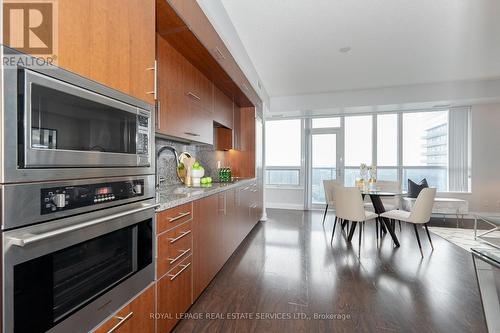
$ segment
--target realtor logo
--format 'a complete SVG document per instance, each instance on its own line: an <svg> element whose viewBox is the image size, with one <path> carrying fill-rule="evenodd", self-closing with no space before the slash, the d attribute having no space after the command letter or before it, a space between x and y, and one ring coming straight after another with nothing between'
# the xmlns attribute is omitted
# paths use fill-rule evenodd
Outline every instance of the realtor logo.
<svg viewBox="0 0 500 333"><path fill-rule="evenodd" d="M3 9L3 38L4 44L23 52L32 55L44 57L52 57L56 54L57 38L57 11L55 0L4 0Z"/></svg>

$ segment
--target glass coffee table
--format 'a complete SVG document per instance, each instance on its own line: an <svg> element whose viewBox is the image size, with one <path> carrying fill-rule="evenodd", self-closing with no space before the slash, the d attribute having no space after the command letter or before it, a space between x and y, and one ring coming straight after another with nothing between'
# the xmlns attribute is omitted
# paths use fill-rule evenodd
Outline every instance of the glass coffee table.
<svg viewBox="0 0 500 333"><path fill-rule="evenodd" d="M496 231L500 231L500 213L474 213L474 239L477 240L478 238L493 246L500 248L500 235L495 236L490 234ZM492 228L478 234L478 228L477 230L478 221L482 221L492 226Z"/></svg>
<svg viewBox="0 0 500 333"><path fill-rule="evenodd" d="M490 332L500 332L500 259L500 249L494 248L472 248L472 255L478 284L482 301L484 314L486 319L488 330Z"/></svg>

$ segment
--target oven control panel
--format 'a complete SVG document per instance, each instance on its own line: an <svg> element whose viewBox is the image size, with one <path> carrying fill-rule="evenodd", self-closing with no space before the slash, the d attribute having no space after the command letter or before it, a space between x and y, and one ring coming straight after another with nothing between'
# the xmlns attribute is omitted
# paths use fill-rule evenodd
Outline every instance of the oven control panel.
<svg viewBox="0 0 500 333"><path fill-rule="evenodd" d="M117 201L142 196L144 195L144 179L136 180L115 182L83 185L45 188L41 189L41 214L50 214L58 211L69 210L86 206L97 205L113 201Z"/></svg>

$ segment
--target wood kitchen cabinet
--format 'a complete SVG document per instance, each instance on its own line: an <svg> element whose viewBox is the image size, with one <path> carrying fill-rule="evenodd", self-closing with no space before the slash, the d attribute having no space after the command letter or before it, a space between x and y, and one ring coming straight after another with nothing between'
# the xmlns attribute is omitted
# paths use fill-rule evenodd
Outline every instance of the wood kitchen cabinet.
<svg viewBox="0 0 500 333"><path fill-rule="evenodd" d="M113 333L134 333L138 332L145 333L155 333L155 321L151 316L155 311L155 286L152 285L119 311L110 319L93 331L95 333L108 333L114 328Z"/></svg>
<svg viewBox="0 0 500 333"><path fill-rule="evenodd" d="M213 84L191 64L162 37L158 34L157 39L158 93L159 102L156 131L161 134L186 140L210 144L213 144Z"/></svg>
<svg viewBox="0 0 500 333"><path fill-rule="evenodd" d="M234 96L238 104L248 106L251 104L256 105L261 103L260 99L245 76L234 58L227 48L222 39L214 28L196 0L165 0L175 11L175 12L189 28L190 33L193 34L205 52L196 52L197 48L192 47L188 48L182 45L185 50L187 56L200 67L206 68L206 74L210 73L217 85L223 88L226 93ZM179 34L180 41L185 38Z"/></svg>
<svg viewBox="0 0 500 333"><path fill-rule="evenodd" d="M229 129L233 129L233 102L231 98L226 95L219 89L215 87L214 92L214 121L223 126Z"/></svg>
<svg viewBox="0 0 500 333"><path fill-rule="evenodd" d="M199 296L208 285L220 268L222 254L222 249L220 245L222 242L222 232L221 225L218 221L219 217L219 199L218 195L213 195L208 197L195 201L194 206L193 235L193 292L195 300Z"/></svg>
<svg viewBox="0 0 500 333"><path fill-rule="evenodd" d="M154 104L155 24L155 0L58 0L58 45L56 54L55 64L65 69L140 99L150 104Z"/></svg>
<svg viewBox="0 0 500 333"><path fill-rule="evenodd" d="M225 151L232 149L233 149L233 131L230 129L223 127L216 127L215 130L215 148L216 150Z"/></svg>
<svg viewBox="0 0 500 333"><path fill-rule="evenodd" d="M190 256L181 262L164 277L157 281L157 312L162 315L157 321L157 333L169 333L179 320L182 313L186 312L192 303L192 257Z"/></svg>

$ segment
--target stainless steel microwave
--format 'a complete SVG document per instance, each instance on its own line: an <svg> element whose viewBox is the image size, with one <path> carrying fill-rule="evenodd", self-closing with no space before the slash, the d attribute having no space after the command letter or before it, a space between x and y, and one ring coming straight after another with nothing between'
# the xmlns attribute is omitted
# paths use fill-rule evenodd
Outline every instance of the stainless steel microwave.
<svg viewBox="0 0 500 333"><path fill-rule="evenodd" d="M154 174L153 154L154 150L153 106L127 95L93 81L54 66L46 66L39 68L3 65L2 70L3 79L2 122L2 183L39 181L99 177ZM16 51L3 47L2 52L16 53Z"/></svg>

